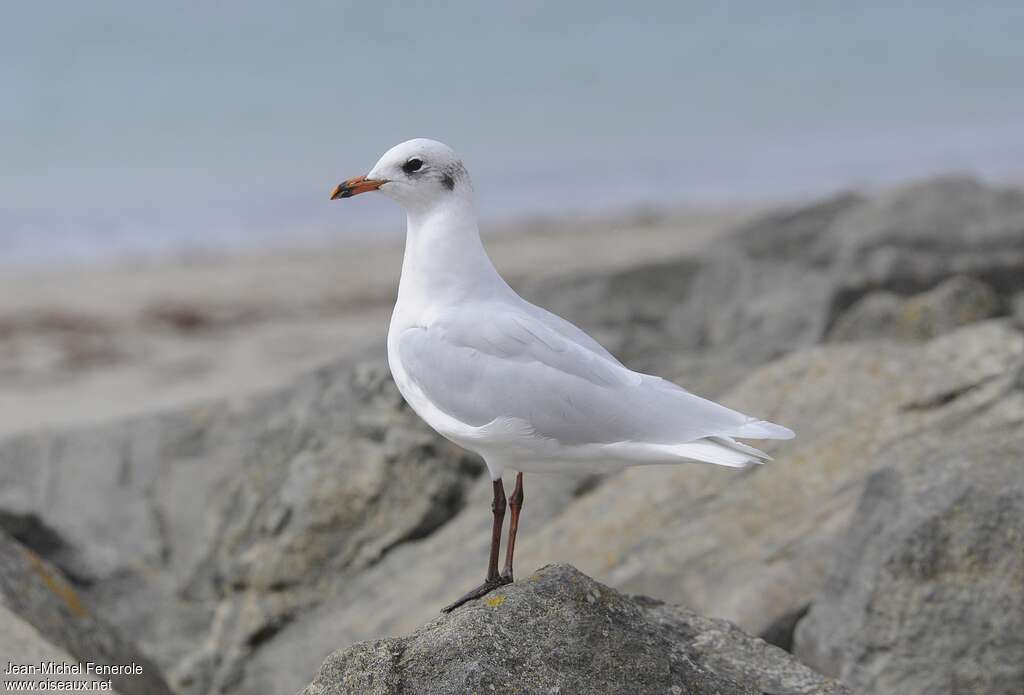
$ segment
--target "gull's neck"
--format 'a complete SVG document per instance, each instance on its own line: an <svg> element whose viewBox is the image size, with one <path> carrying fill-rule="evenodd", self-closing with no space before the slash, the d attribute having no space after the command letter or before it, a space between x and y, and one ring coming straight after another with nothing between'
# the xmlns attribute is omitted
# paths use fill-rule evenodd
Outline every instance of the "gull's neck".
<svg viewBox="0 0 1024 695"><path fill-rule="evenodd" d="M397 305L398 310L426 309L433 305L455 303L492 297L512 291L498 273L485 250L480 237L474 203L471 196L454 194L428 207L408 210L407 233Z"/></svg>

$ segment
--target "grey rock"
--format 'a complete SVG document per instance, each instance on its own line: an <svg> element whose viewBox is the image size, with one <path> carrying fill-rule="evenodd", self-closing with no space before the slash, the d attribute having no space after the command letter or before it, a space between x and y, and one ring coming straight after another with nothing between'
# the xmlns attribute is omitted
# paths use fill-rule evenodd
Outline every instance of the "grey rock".
<svg viewBox="0 0 1024 695"><path fill-rule="evenodd" d="M5 660L20 665L47 663L52 662L76 667L80 660L73 657L65 650L48 640L34 627L0 603L0 644L0 652ZM43 681L54 680L54 676L43 674L26 675L18 674L18 676L5 678L4 682L25 681L36 683L36 689L41 690L43 686L38 684ZM74 675L75 680L101 681L101 679L84 675ZM102 690L102 692L119 693L116 689Z"/></svg>
<svg viewBox="0 0 1024 695"><path fill-rule="evenodd" d="M749 367L816 344L830 335L836 340L890 337L925 340L964 324L1012 312L1012 296L1024 292L1024 191L990 186L968 177L944 177L920 182L871 197L849 194L758 216L713 243L697 258L672 259L617 273L570 277L525 288L526 297L571 318L636 369L677 374L694 390L714 395L735 386ZM934 291L906 305L905 299Z"/></svg>
<svg viewBox="0 0 1024 695"><path fill-rule="evenodd" d="M1013 296L1010 301L1011 311L1011 315L1016 325L1024 330L1024 291L1022 291Z"/></svg>
<svg viewBox="0 0 1024 695"><path fill-rule="evenodd" d="M331 655L302 695L469 693L630 693L635 695L678 693L730 695L770 692L779 695L847 693L846 688L811 671L781 650L745 634L732 625L642 597L629 598L589 578L568 565L549 565L526 579L503 588L450 614L435 619L408 636L360 643Z"/></svg>
<svg viewBox="0 0 1024 695"><path fill-rule="evenodd" d="M688 350L727 350L735 360L763 362L795 349L817 343L828 325L832 297L838 282L840 255L835 251L821 252L817 247L845 217L866 203L860 196L847 194L797 209L774 212L747 223L713 245L707 252L702 270L694 280L685 302L678 305L665 319L668 335Z"/></svg>
<svg viewBox="0 0 1024 695"><path fill-rule="evenodd" d="M79 593L107 620L117 625L154 656L185 692L225 691L243 678L248 657L279 630L398 545L426 536L460 510L465 493L482 470L481 465L434 434L404 406L382 363L359 361L321 369L294 385L241 405L203 404L178 412L63 433L32 433L11 438L0 447L0 520L64 569L79 583Z"/></svg>
<svg viewBox="0 0 1024 695"><path fill-rule="evenodd" d="M702 262L696 258L680 258L606 274L585 274L548 281L524 288L523 293L528 299L562 316L572 317L573 321L621 359L637 365L662 357L667 353L663 344L665 319L687 296L692 282L701 270Z"/></svg>
<svg viewBox="0 0 1024 695"><path fill-rule="evenodd" d="M761 362L819 342L850 307L879 290L903 297L930 290L953 276L965 275L987 284L1003 299L1024 288L1024 191L988 186L967 177L947 177L918 183L867 199L849 194L789 211L780 211L753 220L710 248L699 273L692 281L685 301L675 308L665 323L669 336L686 349L714 348L744 360Z"/></svg>
<svg viewBox="0 0 1024 695"><path fill-rule="evenodd" d="M489 546L491 483L484 475L467 495L467 506L449 522L426 538L397 546L377 563L326 590L315 610L302 613L248 656L244 677L238 684L239 692L273 694L293 691L304 683L333 649L353 642L409 632L436 615L441 607L482 580ZM527 486L527 510L521 523L517 555L543 527L573 503L580 480L562 476L535 476ZM517 575L526 575L534 566L532 557L516 563Z"/></svg>
<svg viewBox="0 0 1024 695"><path fill-rule="evenodd" d="M997 293L987 284L966 276L955 276L931 290L906 298L887 291L872 292L857 302L838 318L829 333L828 340L835 342L880 338L913 341L927 340L965 325L993 317L1000 313L1002 302Z"/></svg>
<svg viewBox="0 0 1024 695"><path fill-rule="evenodd" d="M624 591L650 595L732 621L751 634L760 634L812 601L824 585L830 557L848 525L868 473L884 461L885 451L895 443L923 431L940 443L971 433L1003 428L1021 438L1024 410L1015 383L1024 369L1024 336L1003 320L974 324L921 345L873 342L827 346L799 352L757 370L722 399L727 404L794 427L798 438L771 449L778 460L757 468L738 472L696 465L634 469L610 477L516 546L526 568L554 560L571 562L585 572Z"/></svg>
<svg viewBox="0 0 1024 695"><path fill-rule="evenodd" d="M849 683L857 692L868 694L905 693L909 695L970 692L997 695L1017 695L1024 681L1024 555L1021 551L1024 534L1024 439L1019 429L986 428L941 439L926 435L902 442L882 454L883 466L870 476L849 529L840 540L824 588L797 629L796 652L802 660ZM1024 400L1019 390L1014 398Z"/></svg>
<svg viewBox="0 0 1024 695"><path fill-rule="evenodd" d="M714 244L701 258L673 260L619 273L574 277L527 289L526 295L579 323L635 367L666 376L739 409L795 427L799 436L771 466L738 473L699 465L639 470L598 478L529 477L518 561L520 570L564 560L625 591L649 594L736 622L755 635L783 624L822 591L832 550L853 514L867 474L880 463L880 452L915 433L928 432L938 440L1021 422L1013 384L1023 384L1021 321L981 321L918 344L866 341L810 349L870 297L887 292L903 305L923 294L956 304L943 282L967 276L996 294L998 317L1024 307L1024 194L951 177L868 198L851 194L761 217ZM265 694L294 691L334 647L411 630L481 578L490 522L488 481L479 478L479 464L431 432L401 402L380 359L358 355L326 367L290 387L240 403L204 403L172 413L56 433L32 432L0 442L0 528L6 528L63 571L89 606L156 658L183 692ZM988 314L984 309L947 323L941 313L921 337Z"/></svg>
<svg viewBox="0 0 1024 695"><path fill-rule="evenodd" d="M766 627L758 636L762 639L788 652L793 652L796 626L805 616L810 607L810 603L782 614Z"/></svg>
<svg viewBox="0 0 1024 695"><path fill-rule="evenodd" d="M18 664L28 664L50 659L73 664L90 662L112 666L128 666L135 664L142 667L142 674L114 674L109 677L117 691L125 695L172 695L157 666L92 611L91 606L78 595L58 569L0 531L0 646L11 641L2 651L6 658Z"/></svg>

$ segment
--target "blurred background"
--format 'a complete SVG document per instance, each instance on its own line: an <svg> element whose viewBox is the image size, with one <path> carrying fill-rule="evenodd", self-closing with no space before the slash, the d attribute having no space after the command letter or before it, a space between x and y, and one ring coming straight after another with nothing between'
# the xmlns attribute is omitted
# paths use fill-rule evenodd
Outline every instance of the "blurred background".
<svg viewBox="0 0 1024 695"><path fill-rule="evenodd" d="M301 688L327 653L357 640L408 632L475 579L485 553L488 490L477 462L434 436L402 406L383 364L383 340L398 278L405 218L383 196L328 202L334 184L367 171L388 147L415 136L443 140L463 155L474 181L489 250L514 287L591 332L632 367L657 372L700 393L798 430L770 468L738 475L696 467L620 474L612 495L606 477L539 482L527 492L522 568L567 560L604 582L730 619L863 692L1018 692L1021 584L1021 504L1024 277L1024 41L1024 6L1015 2L540 3L252 2L241 3L36 2L7 6L0 38L0 542L29 548L59 571L103 626L0 590L0 623L40 631L39 652L94 656L90 630L118 635L111 659L146 653L155 681L123 681L120 692L273 693ZM956 614L965 642L920 640L947 628ZM897 608L883 616L870 606L874 590ZM855 574L868 593L846 593L840 578Z"/></svg>
<svg viewBox="0 0 1024 695"><path fill-rule="evenodd" d="M476 179L482 211L491 218L564 210L607 210L634 204L716 203L818 194L851 184L878 184L954 168L999 177L1020 176L1024 151L1024 91L1018 87L1024 52L1017 34L1024 12L1017 2L931 4L926 13L914 2L816 3L651 3L639 8L617 3L521 3L503 8L475 3L279 3L258 1L247 3L24 3L11 9L2 32L3 258L7 264L107 258L129 252L150 254L367 235L367 226L398 230L394 209L374 199L340 212L322 194L335 181L367 170L390 145L419 135L447 141L463 154Z"/></svg>

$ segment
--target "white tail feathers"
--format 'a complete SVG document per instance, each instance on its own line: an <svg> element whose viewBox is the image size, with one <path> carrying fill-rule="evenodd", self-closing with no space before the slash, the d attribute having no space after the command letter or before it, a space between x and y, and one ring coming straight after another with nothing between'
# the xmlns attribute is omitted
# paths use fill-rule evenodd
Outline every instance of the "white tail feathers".
<svg viewBox="0 0 1024 695"><path fill-rule="evenodd" d="M709 437L709 439L717 443L740 452L747 454L754 458L760 459L757 463L774 460L768 454L756 448L728 437L723 436L721 437Z"/></svg>
<svg viewBox="0 0 1024 695"><path fill-rule="evenodd" d="M796 434L788 428L766 421L752 419L733 432L729 432L729 436L722 435L709 437L685 444L673 446L673 450L680 456L714 464L732 467L744 467L761 464L772 459L764 452L756 448L735 440L733 436L758 439L792 439Z"/></svg>
<svg viewBox="0 0 1024 695"><path fill-rule="evenodd" d="M702 439L692 442L671 446L672 453L680 457L729 467L742 468L763 463L771 459L767 454L755 448L736 441L728 437L722 436Z"/></svg>

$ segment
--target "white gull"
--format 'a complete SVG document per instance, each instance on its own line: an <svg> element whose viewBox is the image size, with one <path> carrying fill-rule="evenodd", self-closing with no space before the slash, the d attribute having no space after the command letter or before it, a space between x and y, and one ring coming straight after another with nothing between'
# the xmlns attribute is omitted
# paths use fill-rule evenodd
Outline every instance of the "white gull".
<svg viewBox="0 0 1024 695"><path fill-rule="evenodd" d="M445 609L450 610L512 580L512 558L523 494L523 472L590 470L609 471L632 465L699 462L739 468L769 460L767 455L735 438L788 439L795 435L786 427L751 417L698 396L664 379L630 370L577 326L521 298L500 276L484 249L479 232L472 185L463 163L447 145L428 139L413 139L388 150L367 175L351 178L334 188L332 200L377 190L400 203L407 212L407 236L397 300L387 338L389 365L398 388L415 412L441 435L484 458L494 484L492 548L485 583ZM507 470L517 471L516 486L509 500L511 519L504 571L498 572L498 558L506 501L501 475Z"/></svg>

